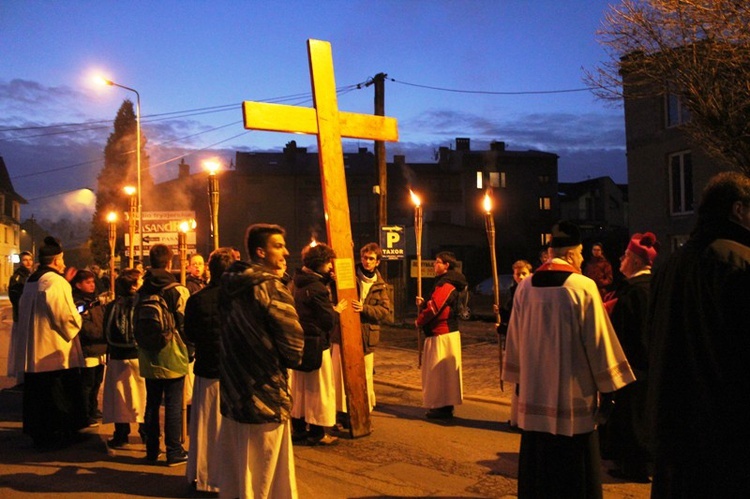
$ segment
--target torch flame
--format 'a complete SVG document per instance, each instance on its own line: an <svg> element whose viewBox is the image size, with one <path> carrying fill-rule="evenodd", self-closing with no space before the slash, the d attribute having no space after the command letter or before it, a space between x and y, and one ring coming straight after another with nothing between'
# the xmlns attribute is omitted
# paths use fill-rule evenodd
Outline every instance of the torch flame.
<svg viewBox="0 0 750 499"><path fill-rule="evenodd" d="M129 196L131 196L136 193L136 188L132 186L125 186L123 189L125 193Z"/></svg>
<svg viewBox="0 0 750 499"><path fill-rule="evenodd" d="M310 242L309 247L314 247L318 245L318 243L315 238L316 237L312 237Z"/></svg>
<svg viewBox="0 0 750 499"><path fill-rule="evenodd" d="M483 204L484 209L486 213L490 213L492 210L492 200L488 193L486 193L484 197Z"/></svg>
<svg viewBox="0 0 750 499"><path fill-rule="evenodd" d="M215 175L219 168L219 166L218 162L212 160L210 161L206 161L204 162L204 166L208 171L210 176L211 175Z"/></svg>
<svg viewBox="0 0 750 499"><path fill-rule="evenodd" d="M419 197L410 189L410 195L414 204L418 207L421 205L421 201Z"/></svg>
<svg viewBox="0 0 750 499"><path fill-rule="evenodd" d="M180 231L184 233L187 233L190 227L190 223L187 221L182 221L179 226Z"/></svg>
<svg viewBox="0 0 750 499"><path fill-rule="evenodd" d="M114 212L110 212L107 214L106 221L110 223L114 223L117 219L117 214Z"/></svg>

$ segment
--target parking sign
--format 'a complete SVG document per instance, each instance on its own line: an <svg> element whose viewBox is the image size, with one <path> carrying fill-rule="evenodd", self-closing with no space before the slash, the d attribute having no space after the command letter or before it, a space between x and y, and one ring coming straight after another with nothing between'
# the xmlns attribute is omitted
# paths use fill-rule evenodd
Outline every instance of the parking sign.
<svg viewBox="0 0 750 499"><path fill-rule="evenodd" d="M405 237L405 226L393 225L391 226L381 226L380 237L380 244L382 252L382 260L400 260L404 259L405 249L406 244Z"/></svg>

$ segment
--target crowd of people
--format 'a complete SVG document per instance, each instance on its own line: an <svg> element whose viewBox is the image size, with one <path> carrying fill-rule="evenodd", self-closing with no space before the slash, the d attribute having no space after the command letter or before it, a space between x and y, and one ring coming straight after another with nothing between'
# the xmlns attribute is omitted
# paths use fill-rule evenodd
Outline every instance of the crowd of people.
<svg viewBox="0 0 750 499"><path fill-rule="evenodd" d="M16 378L23 390L23 429L39 451L58 449L78 441L81 429L113 422L115 431L106 443L112 450L129 447L132 424L146 447L145 462L176 466L186 464L186 478L197 490L232 497L296 497L292 442L326 446L338 443L334 432L349 431L347 398L344 391L339 314L348 307L359 315L370 410L375 406L373 383L373 349L378 344L380 323L392 313L391 303L378 267L383 254L375 242L364 246L356 270L357 300L335 300L333 249L322 243L304 248L301 268L288 275L285 230L277 225L255 224L246 233L248 261L242 261L236 248L219 248L209 255L207 265L200 254L190 256L185 285L180 284L172 271L173 251L161 243L150 247L148 269L125 268L116 275L113 296L96 267L77 270L66 266L61 241L48 236L39 250L36 270L30 253L21 254L21 265L11 279L9 292L14 314L9 360L9 375ZM187 418L190 438L189 453L183 446ZM163 432L160 419L163 404Z"/></svg>
<svg viewBox="0 0 750 499"><path fill-rule="evenodd" d="M333 446L350 425L343 379L340 316L347 309L359 315L369 410L376 405L372 377L381 324L393 310L379 266L382 254L376 242L362 246L356 272L357 300L338 300L335 283L335 250L322 242L303 248L300 268L288 274L285 229L275 224L253 224L245 234L247 261L233 248L218 248L207 257L192 255L186 286L172 274L173 250L159 243L150 248L148 270L124 269L116 276L114 296L97 288L98 269L67 269L61 242L48 236L39 250L37 269L30 253L23 253L9 284L13 321L8 370L23 387L23 429L38 450L56 449L76 441L79 429L114 422L114 433L106 444L114 450L130 445L131 425L135 424L149 463L162 462L161 407L164 403L163 441L167 466L186 465L186 478L196 489L229 497L297 497L293 445ZM510 424L521 432L518 480L518 497L602 497L601 459L612 461L611 476L652 485L652 497L732 497L749 489L747 407L736 400L748 389L750 244L750 178L724 172L711 179L703 193L696 227L688 242L658 266L659 240L650 232L632 234L620 259L621 280L616 286L601 243L593 244L591 260L584 266L582 231L570 221L557 222L539 268L522 259L514 263L510 303L504 303L497 326L503 351L502 380L513 384ZM463 400L459 294L468 286L454 254L444 250L434 257L435 282L429 297L417 296L417 326L423 331L422 390L427 419L450 419ZM182 447L189 413L190 450Z"/></svg>

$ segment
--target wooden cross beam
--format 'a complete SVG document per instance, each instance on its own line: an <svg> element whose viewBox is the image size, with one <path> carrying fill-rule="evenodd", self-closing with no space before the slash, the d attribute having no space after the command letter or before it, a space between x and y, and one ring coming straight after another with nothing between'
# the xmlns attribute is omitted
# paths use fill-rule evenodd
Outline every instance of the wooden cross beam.
<svg viewBox="0 0 750 499"><path fill-rule="evenodd" d="M398 141L397 120L388 117L340 112L338 107L331 46L328 42L310 39L307 44L315 108L307 108L247 101L243 103L244 125L246 129L312 134L317 135L323 197L329 243L336 250L335 271L337 284L338 298L349 301L358 299L356 284L353 244L341 140L342 137L389 141ZM353 437L368 435L370 431L370 417L364 366L364 357L359 316L350 306L341 314L340 321L341 327L344 380Z"/></svg>

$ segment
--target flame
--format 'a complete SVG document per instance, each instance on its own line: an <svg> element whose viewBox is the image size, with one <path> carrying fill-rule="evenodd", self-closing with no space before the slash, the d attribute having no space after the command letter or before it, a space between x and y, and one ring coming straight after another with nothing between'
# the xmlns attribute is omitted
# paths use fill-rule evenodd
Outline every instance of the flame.
<svg viewBox="0 0 750 499"><path fill-rule="evenodd" d="M114 212L109 212L106 217L107 222L112 223L116 222L117 218L117 214Z"/></svg>
<svg viewBox="0 0 750 499"><path fill-rule="evenodd" d="M410 195L414 204L418 207L421 205L421 201L419 197L410 189L410 191L409 189Z"/></svg>
<svg viewBox="0 0 750 499"><path fill-rule="evenodd" d="M182 221L179 225L180 232L187 233L190 227L190 222L186 221Z"/></svg>
<svg viewBox="0 0 750 499"><path fill-rule="evenodd" d="M487 214L491 213L492 209L492 199L489 194L490 193L486 193L484 197L483 204L484 209Z"/></svg>
<svg viewBox="0 0 750 499"><path fill-rule="evenodd" d="M309 247L314 247L318 245L318 243L315 238L316 237L312 237L311 240L310 244L309 242Z"/></svg>
<svg viewBox="0 0 750 499"><path fill-rule="evenodd" d="M125 186L123 189L126 194L126 195L131 196L135 194L136 192L136 188L132 186Z"/></svg>
<svg viewBox="0 0 750 499"><path fill-rule="evenodd" d="M220 166L218 162L214 160L210 160L208 161L204 161L204 166L208 171L210 176L211 175L215 175L219 169L219 165Z"/></svg>

